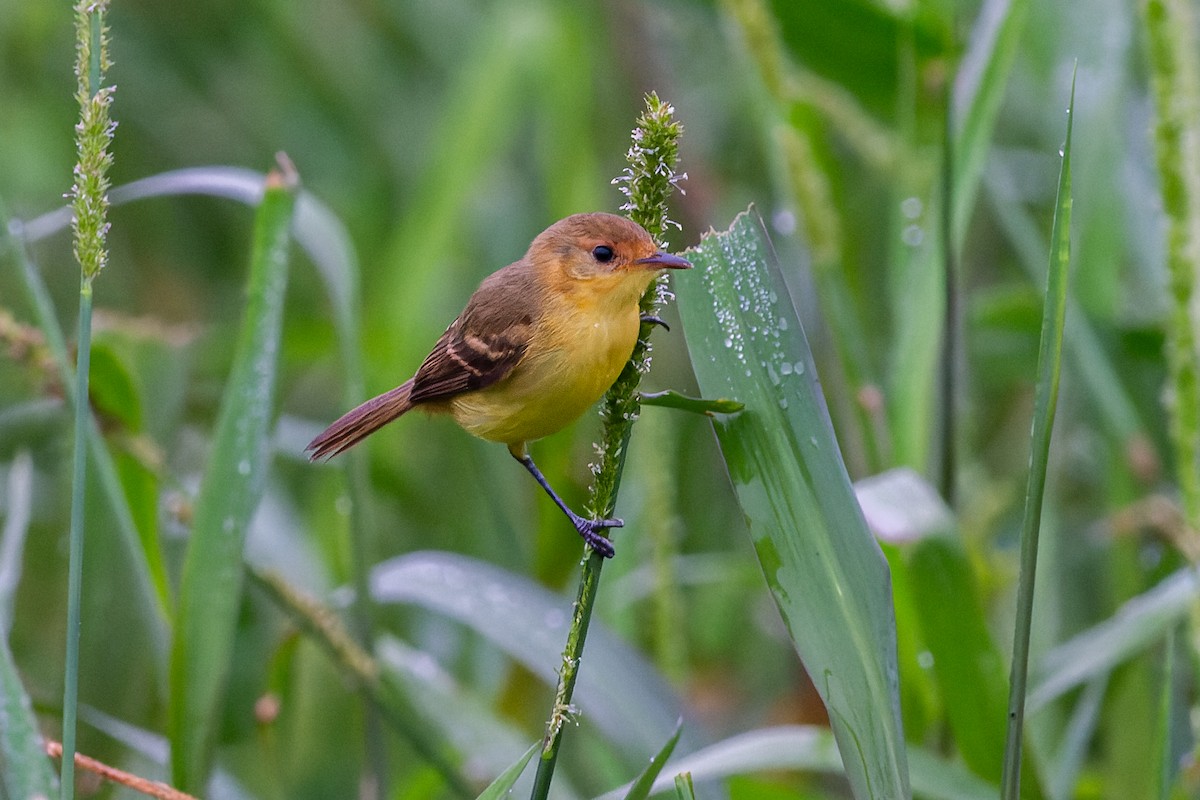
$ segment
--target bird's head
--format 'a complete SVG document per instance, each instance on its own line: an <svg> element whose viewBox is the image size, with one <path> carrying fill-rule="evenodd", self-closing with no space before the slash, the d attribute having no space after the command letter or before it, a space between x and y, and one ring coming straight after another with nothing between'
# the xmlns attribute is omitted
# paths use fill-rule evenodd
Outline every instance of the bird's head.
<svg viewBox="0 0 1200 800"><path fill-rule="evenodd" d="M549 227L534 240L526 256L552 280L560 276L590 290L640 296L655 276L665 269L687 269L692 265L683 258L659 250L649 233L639 225L623 217L606 213L588 213L569 216Z"/></svg>

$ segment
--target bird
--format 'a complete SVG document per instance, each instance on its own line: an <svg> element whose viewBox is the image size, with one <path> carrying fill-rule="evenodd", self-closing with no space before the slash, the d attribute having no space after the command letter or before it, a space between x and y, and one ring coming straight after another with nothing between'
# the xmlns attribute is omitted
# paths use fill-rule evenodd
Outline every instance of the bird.
<svg viewBox="0 0 1200 800"><path fill-rule="evenodd" d="M665 269L690 269L690 261L661 250L648 232L635 222L614 214L599 212L572 215L554 223L534 239L523 257L486 277L410 379L343 414L305 448L312 461L330 459L413 409L448 415L466 432L485 440L504 444L566 516L589 547L607 559L615 554L605 530L623 526L621 519L588 519L574 512L553 489L529 453L529 444L561 429L581 415L615 382L636 345L643 317L638 303L652 281ZM655 316L645 320L662 324Z"/></svg>

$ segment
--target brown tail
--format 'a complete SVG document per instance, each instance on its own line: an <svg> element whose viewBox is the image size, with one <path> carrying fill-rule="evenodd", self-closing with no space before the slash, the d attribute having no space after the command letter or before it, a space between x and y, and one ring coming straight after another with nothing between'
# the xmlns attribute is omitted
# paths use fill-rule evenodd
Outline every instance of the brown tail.
<svg viewBox="0 0 1200 800"><path fill-rule="evenodd" d="M412 384L411 379L400 386L367 401L343 415L320 434L307 446L306 451L312 461L332 457L356 444L367 436L405 413L414 406L410 399Z"/></svg>

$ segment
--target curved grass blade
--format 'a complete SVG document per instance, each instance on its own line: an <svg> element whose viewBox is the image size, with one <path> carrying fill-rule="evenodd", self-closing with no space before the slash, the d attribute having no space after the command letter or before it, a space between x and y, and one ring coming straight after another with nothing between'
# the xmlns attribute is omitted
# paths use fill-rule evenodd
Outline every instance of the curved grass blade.
<svg viewBox="0 0 1200 800"><path fill-rule="evenodd" d="M417 552L385 561L374 568L371 581L374 600L379 603L413 603L460 621L477 631L552 686L557 679L554 665L561 663L561 642L570 622L570 600L494 566L459 555L440 552ZM632 769L643 765L646 752L655 752L674 730L683 705L663 679L639 654L602 627L590 631L587 659L579 673L575 701L582 713L618 750ZM686 731L680 738L689 750L700 745Z"/></svg>
<svg viewBox="0 0 1200 800"><path fill-rule="evenodd" d="M740 215L727 233L708 235L688 253L699 279L679 281L676 289L692 363L703 395L739 397L747 406L738 416L716 416L714 426L765 576L796 649L824 701L845 760L846 773L857 798L910 797L904 739L900 722L895 623L889 570L877 543L869 532L848 477L816 377L813 359L760 218L752 211Z"/></svg>
<svg viewBox="0 0 1200 800"><path fill-rule="evenodd" d="M346 372L345 401L358 402L364 394L360 353L359 268L348 234L336 216L315 197L301 189L297 198L292 232L298 245L311 259L325 283L331 299L339 342L340 361ZM156 630L150 641L166 646L170 596L165 574L151 566L153 559L144 550L109 448L94 423L88 428L89 455L122 538L131 554L135 583L150 602L139 602L136 607L158 611L148 623ZM9 221L0 212L0 230L21 267L20 273L31 305L56 363L63 386L74 385L74 367L47 288L23 247L69 229L72 216L71 209L65 206L25 222ZM228 199L256 207L263 198L264 174L244 168L208 166L173 170L113 188L109 197L113 206L140 200L194 194ZM355 466L351 467L356 512L366 504L357 501L360 481L354 478ZM352 452L347 461L353 465L360 459Z"/></svg>
<svg viewBox="0 0 1200 800"><path fill-rule="evenodd" d="M54 769L46 754L29 698L20 680L8 643L9 624L13 597L20 574L19 567L28 526L32 489L33 461L27 452L21 452L11 465L7 488L8 512L0 541L0 795L15 798L47 798L58 795Z"/></svg>
<svg viewBox="0 0 1200 800"><path fill-rule="evenodd" d="M667 792L674 786L673 775L687 772L696 782L712 781L732 776L764 771L795 770L837 775L842 773L842 764L834 736L824 727L795 725L759 729L736 735L670 762L665 774L656 779L651 791L652 796ZM995 800L996 787L980 779L961 767L919 748L910 750L913 794L927 800ZM599 800L621 800L623 788L602 795Z"/></svg>
<svg viewBox="0 0 1200 800"><path fill-rule="evenodd" d="M454 719L455 703L443 688L426 685L414 686L413 670L405 668L405 651L399 643L385 639L380 648L390 658L392 669L385 672L374 657L354 640L337 615L314 598L293 586L276 573L252 568L246 572L253 584L264 592L303 631L325 652L348 681L356 686L391 727L412 746L416 753L436 770L457 797L471 797L470 782L459 768L464 748L456 748L450 738L457 733L462 740L461 729L449 729L441 724L441 716ZM420 678L428 685L430 669L426 668ZM436 710L431 714L430 702L440 702Z"/></svg>
<svg viewBox="0 0 1200 800"><path fill-rule="evenodd" d="M245 532L263 491L270 462L269 434L274 412L273 403L287 273L289 230L294 208L296 177L286 164L283 171L270 174L256 220L248 286L249 295L229 380L221 403L212 452L198 496L192 533L185 558L171 658L168 715L173 783L186 792L202 794L209 767L220 702L229 669L241 592Z"/></svg>
<svg viewBox="0 0 1200 800"><path fill-rule="evenodd" d="M1070 155L1074 102L1074 82L1073 78L1055 214L1053 223L1038 365L1038 373L1031 438L1031 451L1021 543L1020 568L1008 708L1008 721L1001 798L1015 800L1020 794L1023 731L1030 638L1042 503L1044 498L1046 475L1061 367L1070 251L1071 187Z"/></svg>
<svg viewBox="0 0 1200 800"><path fill-rule="evenodd" d="M1184 619L1200 596L1200 577L1194 569L1188 568L1176 572L1142 594L1127 601L1114 615L1050 650L1041 658L1033 687L1028 693L1027 710L1032 714L1076 687L1108 672L1166 637L1172 627Z"/></svg>

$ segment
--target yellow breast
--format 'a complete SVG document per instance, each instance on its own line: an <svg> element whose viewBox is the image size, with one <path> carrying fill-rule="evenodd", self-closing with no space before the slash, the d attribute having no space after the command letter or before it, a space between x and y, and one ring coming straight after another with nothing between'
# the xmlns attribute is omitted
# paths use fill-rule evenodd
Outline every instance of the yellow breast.
<svg viewBox="0 0 1200 800"><path fill-rule="evenodd" d="M507 377L488 388L458 396L451 401L451 413L458 424L473 435L514 446L553 434L575 420L613 384L632 352L639 331L638 297L630 292L619 293L581 293L557 299L556 308L548 309L522 360Z"/></svg>

